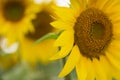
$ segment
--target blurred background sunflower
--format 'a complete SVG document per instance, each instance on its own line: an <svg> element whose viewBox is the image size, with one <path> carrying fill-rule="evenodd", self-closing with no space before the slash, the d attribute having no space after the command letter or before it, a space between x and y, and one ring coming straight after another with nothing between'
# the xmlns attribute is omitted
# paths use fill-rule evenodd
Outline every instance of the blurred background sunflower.
<svg viewBox="0 0 120 80"><path fill-rule="evenodd" d="M37 11L38 13L38 8L39 8L36 4L35 6L34 0L0 0L0 34L5 37L7 38L9 43L8 44L15 42L13 41L17 41L21 40L25 33L29 31L33 31L33 24L32 26L31 20L35 18Z"/></svg>
<svg viewBox="0 0 120 80"><path fill-rule="evenodd" d="M20 44L21 52L22 53L21 56L23 59L24 60L28 61L32 63L35 63L36 61L40 61L44 63L47 63L49 60L48 61L49 57L50 57L55 53L57 52L57 47L55 47L53 46L54 40L55 39L52 39L46 40L39 44L34 45L32 44L40 38L49 33L57 31L50 25L50 22L54 21L53 20L52 16L54 16L54 13L51 11L53 11L51 7L55 5L56 5L55 2L56 1L47 2L47 0L45 0L41 3L36 2L38 3L37 4L41 6L38 13L35 15L37 15L35 19L32 20L32 24L34 25L34 32L28 32L25 36L23 40L22 40Z"/></svg>
<svg viewBox="0 0 120 80"><path fill-rule="evenodd" d="M48 40L46 39L40 42L39 41L39 40L44 39L44 35L45 36L51 35L52 32L53 33L57 34L57 30L50 25L50 24L54 19L52 18L56 16L53 11L52 6L58 6L56 5L63 6L69 6L68 1L62 0L64 1L54 0L0 0L0 37L0 80L64 80L63 78L61 79L57 77L57 75L62 67L63 64L64 63L60 60L53 62L49 61L49 58L54 54L57 52L58 48L53 46L54 41L56 37L52 38ZM37 44L36 41L38 41L39 42ZM52 35L53 37L54 35L52 34ZM52 75L51 73L52 71Z"/></svg>

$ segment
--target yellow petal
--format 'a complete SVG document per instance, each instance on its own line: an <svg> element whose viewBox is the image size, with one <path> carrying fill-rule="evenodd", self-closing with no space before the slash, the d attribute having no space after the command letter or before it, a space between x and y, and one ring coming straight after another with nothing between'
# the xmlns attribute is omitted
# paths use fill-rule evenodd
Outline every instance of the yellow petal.
<svg viewBox="0 0 120 80"><path fill-rule="evenodd" d="M89 60L87 64L86 62L86 66L89 66L87 67L88 71L87 79L85 80L95 80L96 74L95 76L95 71L93 66L93 62Z"/></svg>
<svg viewBox="0 0 120 80"><path fill-rule="evenodd" d="M79 2L78 0L70 0L71 4L71 8L74 8L72 9L74 14L77 16L81 15L80 14L81 8L83 7L80 7Z"/></svg>
<svg viewBox="0 0 120 80"><path fill-rule="evenodd" d="M119 28L120 24L120 23L116 22L118 23L114 23L113 26L113 37L116 39L120 39L120 36L119 38L120 34L120 26ZM119 16L119 20L120 22L120 18Z"/></svg>
<svg viewBox="0 0 120 80"><path fill-rule="evenodd" d="M73 45L69 46L63 47L62 48L60 51L50 58L50 60L56 60L64 57L68 55L70 52L73 46Z"/></svg>
<svg viewBox="0 0 120 80"><path fill-rule="evenodd" d="M77 0L70 0L71 4L71 6L70 7L75 9L78 10L79 10L80 6L79 8L80 4L79 6L79 1Z"/></svg>
<svg viewBox="0 0 120 80"><path fill-rule="evenodd" d="M86 9L87 8L88 0L79 0L79 6L81 7L82 11Z"/></svg>
<svg viewBox="0 0 120 80"><path fill-rule="evenodd" d="M58 29L64 30L72 28L72 26L71 25L59 20L57 21L55 21L51 23L50 24L54 27Z"/></svg>
<svg viewBox="0 0 120 80"><path fill-rule="evenodd" d="M97 5L99 9L103 9L103 8L105 5L109 0L97 0L96 3L96 7ZM94 0L94 1L95 1L96 0Z"/></svg>
<svg viewBox="0 0 120 80"><path fill-rule="evenodd" d="M107 14L113 25L113 27L116 31L118 27L119 29L120 22L119 24L120 18L120 9L119 11L120 6L119 5L116 5L109 7L109 9L103 10L105 14L106 13ZM120 4L120 3L119 2L119 4ZM116 27L117 27L117 28L116 29Z"/></svg>
<svg viewBox="0 0 120 80"><path fill-rule="evenodd" d="M50 60L54 60L62 58L68 55L73 47L74 41L74 37L73 30L67 30L63 32L55 42L55 46L61 47L61 49L57 54L56 52L56 56L55 54L54 56L50 58Z"/></svg>
<svg viewBox="0 0 120 80"><path fill-rule="evenodd" d="M74 15L72 9L71 8L63 7L54 7L54 11L58 18L58 19L62 19L61 20L66 22L66 21L70 23L74 21L75 21Z"/></svg>
<svg viewBox="0 0 120 80"><path fill-rule="evenodd" d="M102 66L104 70L104 71L107 75L108 79L107 77L107 80L112 80L113 76L115 78L118 80L120 80L116 78L120 77L118 76L120 73L117 69L114 68L112 64L110 64L110 63L106 57L107 56L104 56L100 57L100 64L105 66Z"/></svg>
<svg viewBox="0 0 120 80"><path fill-rule="evenodd" d="M98 5L96 5L99 0L88 0L88 7L94 7L98 8ZM101 0L99 1L103 2Z"/></svg>
<svg viewBox="0 0 120 80"><path fill-rule="evenodd" d="M106 55L108 59L114 67L118 69L119 71L120 69L120 61L118 60L109 53L106 52Z"/></svg>
<svg viewBox="0 0 120 80"><path fill-rule="evenodd" d="M87 62L84 58L80 57L81 58L83 59L80 59L78 64L76 66L76 70L78 78L78 80L86 80L87 78L88 73L87 68Z"/></svg>
<svg viewBox="0 0 120 80"><path fill-rule="evenodd" d="M120 6L119 7L120 1L118 0L107 0L103 6L102 10L108 13L113 11L117 9L118 10L120 10L116 7L118 6L119 8Z"/></svg>
<svg viewBox="0 0 120 80"><path fill-rule="evenodd" d="M109 53L117 59L120 59L120 44L119 46L120 42L119 40L113 40L109 46L107 52Z"/></svg>
<svg viewBox="0 0 120 80"><path fill-rule="evenodd" d="M105 72L103 67L102 66L104 65L101 65L99 60L95 59L93 60L94 66L94 68L96 72L96 80L107 80L107 77L106 72Z"/></svg>
<svg viewBox="0 0 120 80"><path fill-rule="evenodd" d="M55 42L55 46L67 46L72 44L73 46L74 38L74 32L71 28L71 30L66 30L63 32L61 34Z"/></svg>
<svg viewBox="0 0 120 80"><path fill-rule="evenodd" d="M59 77L63 77L70 73L74 68L78 62L80 58L80 53L78 47L75 45L73 48L71 54L70 52L70 56L69 56L67 61L64 67L59 76Z"/></svg>
<svg viewBox="0 0 120 80"><path fill-rule="evenodd" d="M109 10L108 9L108 8L109 8L115 4L115 2L119 1L117 0L118 1L114 0L88 0L88 7L91 8L89 7L94 7L99 9L103 11ZM106 8L107 8L107 9L106 9Z"/></svg>

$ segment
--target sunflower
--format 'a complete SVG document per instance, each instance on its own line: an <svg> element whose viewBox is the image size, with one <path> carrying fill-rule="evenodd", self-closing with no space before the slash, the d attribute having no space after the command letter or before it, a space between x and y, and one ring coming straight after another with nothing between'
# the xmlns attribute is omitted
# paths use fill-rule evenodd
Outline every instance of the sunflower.
<svg viewBox="0 0 120 80"><path fill-rule="evenodd" d="M68 55L68 58L64 67L59 76L59 77L63 77L70 73L74 68L76 68L76 72L79 80L112 80L112 76L113 77L119 80L120 80L119 76L120 72L120 44L119 46L120 40L119 36L120 34L120 1L118 0L71 0L71 4L69 8L61 7L54 7L56 15L59 16L57 20L51 23L52 26L60 30L64 30L55 42L55 46L60 47L60 51L50 59L52 60L59 59L64 57Z"/></svg>
<svg viewBox="0 0 120 80"><path fill-rule="evenodd" d="M53 4L53 2L48 3L50 4L46 3L42 3L38 5L42 5L41 6L39 13L38 13L36 18L33 20L32 21L32 22L34 26L34 30L36 31L32 32L28 32L23 40L22 40L20 48L21 48L21 55L23 60L26 61L27 61L33 64L38 61L43 62L41 63L46 63L50 60L47 59L52 56L50 55L52 55L57 52L57 47L52 46L53 42L54 44L54 39L46 40L39 44L37 44L33 46L33 43L40 38L47 34L51 32L55 32L55 30L49 23L53 21L53 17L52 19L51 15L54 16L52 12L51 7Z"/></svg>
<svg viewBox="0 0 120 80"><path fill-rule="evenodd" d="M19 40L23 37L25 33L29 31L33 31L33 27L31 21L31 20L35 18L35 13L39 12L38 11L39 6L34 4L33 0L0 0L0 34L4 36L9 39L9 43L11 43L17 40Z"/></svg>

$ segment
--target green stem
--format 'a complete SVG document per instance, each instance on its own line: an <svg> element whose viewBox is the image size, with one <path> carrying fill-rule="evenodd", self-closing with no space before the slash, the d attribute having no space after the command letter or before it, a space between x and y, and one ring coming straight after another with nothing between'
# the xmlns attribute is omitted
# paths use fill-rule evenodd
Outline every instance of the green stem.
<svg viewBox="0 0 120 80"><path fill-rule="evenodd" d="M65 75L65 80L71 80L71 77L69 73L66 77ZM63 61L63 66L64 66L66 62L66 58L63 58L62 63Z"/></svg>
<svg viewBox="0 0 120 80"><path fill-rule="evenodd" d="M20 49L21 47L19 43L18 52L17 50L18 54L18 61L20 65L22 63L21 54L21 50Z"/></svg>
<svg viewBox="0 0 120 80"><path fill-rule="evenodd" d="M65 80L71 80L70 75L67 75L65 78Z"/></svg>

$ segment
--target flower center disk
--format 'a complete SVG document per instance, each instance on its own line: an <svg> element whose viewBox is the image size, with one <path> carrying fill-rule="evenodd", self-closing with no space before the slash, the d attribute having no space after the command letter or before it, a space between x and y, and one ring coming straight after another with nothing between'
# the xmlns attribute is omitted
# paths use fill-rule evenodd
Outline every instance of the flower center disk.
<svg viewBox="0 0 120 80"><path fill-rule="evenodd" d="M25 7L24 3L21 2L23 1L9 1L5 3L3 7L3 16L4 16L6 20L13 22L15 22L19 21L24 17Z"/></svg>
<svg viewBox="0 0 120 80"><path fill-rule="evenodd" d="M50 24L51 21L52 23L53 19L52 17L51 17L49 12L43 10L43 11L37 14L37 18L32 21L32 22L34 26L35 32L33 33L29 32L26 36L28 38L34 40L36 40L40 38L48 33L53 31L53 28Z"/></svg>
<svg viewBox="0 0 120 80"><path fill-rule="evenodd" d="M75 45L76 44L77 44L82 55L86 57L91 59L96 58L98 58L99 60L100 55L105 55L105 51L109 44L112 38L112 26L113 26L111 22L106 15L107 14L105 14L100 10L94 8L90 8L82 12L78 18L77 17L77 21L74 27L75 34L74 32Z"/></svg>

